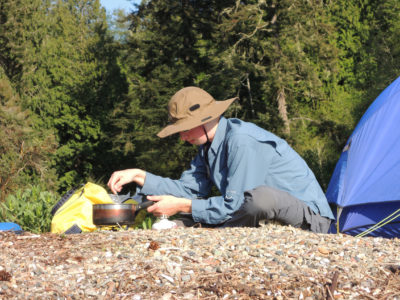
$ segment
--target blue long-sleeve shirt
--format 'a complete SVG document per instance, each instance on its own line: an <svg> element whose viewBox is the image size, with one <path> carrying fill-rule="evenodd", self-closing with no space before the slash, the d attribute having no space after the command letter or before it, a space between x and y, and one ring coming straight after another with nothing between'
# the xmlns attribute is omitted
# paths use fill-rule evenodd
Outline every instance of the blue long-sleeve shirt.
<svg viewBox="0 0 400 300"><path fill-rule="evenodd" d="M140 192L144 194L163 195L170 195L192 199L192 214L194 221L210 224L219 224L229 219L240 208L244 201L244 192L259 186L264 185L284 191L305 202L314 212L330 219L334 218L325 196L313 173L302 158L282 139L267 131L253 124L236 119L228 119L221 117L217 130L208 152L208 157L210 169L210 177L207 176L207 172L204 153L204 146L199 146L199 152L192 161L190 169L184 172L178 180L157 176L147 172L145 182ZM213 184L217 187L222 196L207 197Z"/></svg>

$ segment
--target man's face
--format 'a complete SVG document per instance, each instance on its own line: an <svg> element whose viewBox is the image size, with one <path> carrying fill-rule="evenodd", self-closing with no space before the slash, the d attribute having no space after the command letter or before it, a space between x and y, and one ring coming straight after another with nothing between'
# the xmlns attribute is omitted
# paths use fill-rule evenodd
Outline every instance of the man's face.
<svg viewBox="0 0 400 300"><path fill-rule="evenodd" d="M179 133L182 140L185 141L186 141L194 145L201 145L207 142L207 138L204 131L203 126L204 125L201 125L199 126L187 131L183 131Z"/></svg>

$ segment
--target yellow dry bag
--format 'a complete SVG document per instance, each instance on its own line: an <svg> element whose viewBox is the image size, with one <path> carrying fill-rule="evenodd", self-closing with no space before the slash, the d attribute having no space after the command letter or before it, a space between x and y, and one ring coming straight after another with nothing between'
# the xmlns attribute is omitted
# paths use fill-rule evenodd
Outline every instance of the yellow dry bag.
<svg viewBox="0 0 400 300"><path fill-rule="evenodd" d="M93 223L92 218L92 204L101 204L114 203L110 196L104 188L96 184L88 182L82 187L67 192L54 207L51 212L53 216L51 224L51 233L67 233L65 234L73 233L90 232L96 230L96 227Z"/></svg>

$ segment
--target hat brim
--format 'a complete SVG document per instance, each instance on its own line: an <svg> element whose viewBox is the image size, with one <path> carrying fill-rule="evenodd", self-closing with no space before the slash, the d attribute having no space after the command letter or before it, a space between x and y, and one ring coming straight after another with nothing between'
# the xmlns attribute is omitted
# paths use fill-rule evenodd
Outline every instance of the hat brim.
<svg viewBox="0 0 400 300"><path fill-rule="evenodd" d="M158 137L163 138L176 133L183 131L189 130L206 123L217 118L223 114L234 101L238 99L237 97L222 101L215 101L208 109L197 116L179 120L176 122L167 126L160 131L157 135Z"/></svg>

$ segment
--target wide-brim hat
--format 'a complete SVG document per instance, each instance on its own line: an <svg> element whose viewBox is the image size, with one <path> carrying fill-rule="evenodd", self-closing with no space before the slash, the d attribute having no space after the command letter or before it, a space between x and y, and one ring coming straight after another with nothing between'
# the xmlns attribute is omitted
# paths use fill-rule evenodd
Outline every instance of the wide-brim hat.
<svg viewBox="0 0 400 300"><path fill-rule="evenodd" d="M161 138L183 131L189 130L215 119L222 115L227 109L237 98L237 97L222 101L217 101L208 93L202 89L197 87L185 87L174 94L168 104L168 109L170 124L160 131L157 135Z"/></svg>

